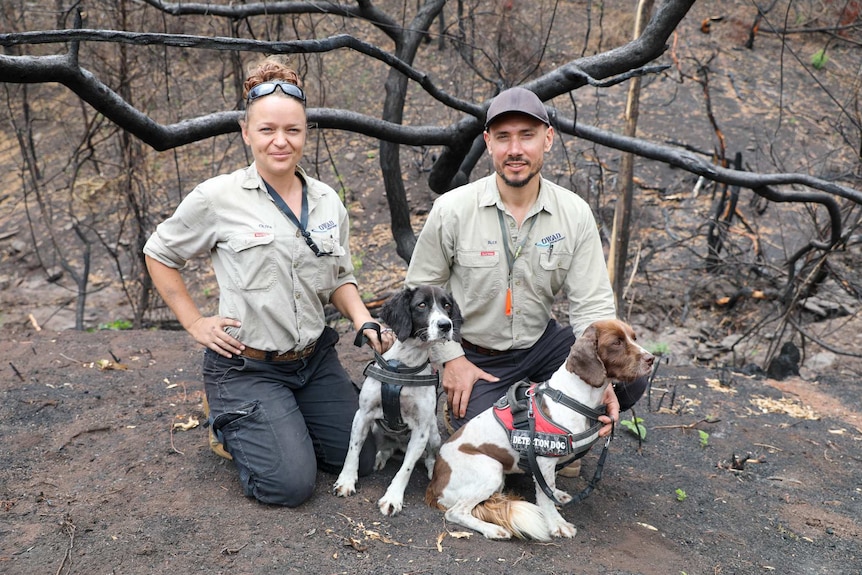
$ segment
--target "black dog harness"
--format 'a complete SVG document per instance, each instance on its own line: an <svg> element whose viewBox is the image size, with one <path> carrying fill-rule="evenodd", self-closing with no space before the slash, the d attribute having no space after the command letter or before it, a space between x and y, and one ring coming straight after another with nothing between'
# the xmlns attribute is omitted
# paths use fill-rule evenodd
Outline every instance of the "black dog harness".
<svg viewBox="0 0 862 575"><path fill-rule="evenodd" d="M381 402L384 418L376 421L389 434L405 434L409 432L409 427L402 421L400 406L400 396L403 386L437 386L439 382L439 373L421 374L431 362L427 362L417 367L405 366L396 360L388 361L374 350L375 359L367 364L363 372L366 377L372 377L381 382ZM361 347L367 340L363 333L365 329L374 329L380 337L380 326L376 323L369 322L362 325L354 341L354 345Z"/></svg>
<svg viewBox="0 0 862 575"><path fill-rule="evenodd" d="M606 405L600 405L598 409L592 409L544 383L532 384L526 380L512 384L505 396L494 405L494 414L498 422L507 431L511 446L522 455L518 465L527 472L532 474L543 492L557 505L561 505L554 495L537 466L536 456L561 458L555 466L558 470L583 457L599 439L598 433L603 425L597 418L606 414ZM587 418L590 427L582 433L574 434L545 415L543 405L545 397L579 413ZM606 441L593 478L582 492L573 498L572 502L580 501L589 495L600 480L612 434ZM522 457L526 453L526 461Z"/></svg>

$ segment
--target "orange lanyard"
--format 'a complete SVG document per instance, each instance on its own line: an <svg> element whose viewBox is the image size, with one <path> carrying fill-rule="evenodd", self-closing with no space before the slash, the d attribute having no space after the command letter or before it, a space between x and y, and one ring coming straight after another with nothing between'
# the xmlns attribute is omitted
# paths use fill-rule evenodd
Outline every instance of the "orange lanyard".
<svg viewBox="0 0 862 575"><path fill-rule="evenodd" d="M502 235L502 241L508 267L508 276L506 297L505 304L505 312L506 316L512 316L512 287L513 269L515 261L520 255L524 246L528 239L537 218L535 214L531 219L529 227L523 238L517 245L513 254L509 245L509 235L506 228L502 211L498 209L497 213Z"/></svg>

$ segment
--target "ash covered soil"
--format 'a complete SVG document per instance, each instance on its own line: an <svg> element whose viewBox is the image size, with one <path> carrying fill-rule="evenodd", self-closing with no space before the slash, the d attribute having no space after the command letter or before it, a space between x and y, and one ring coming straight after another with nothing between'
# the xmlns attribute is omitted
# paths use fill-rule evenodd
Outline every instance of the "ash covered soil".
<svg viewBox="0 0 862 575"><path fill-rule="evenodd" d="M565 507L561 513L579 529L575 538L546 544L518 541L492 542L448 522L422 502L427 479L420 463L410 481L401 515L383 517L375 506L401 462L393 459L386 469L360 481L360 493L346 500L329 493L336 476L320 473L315 497L296 510L265 506L243 497L232 464L209 451L203 417L198 346L182 331L21 332L0 342L4 360L0 399L0 571L7 574L298 573L379 573L383 574L454 573L750 574L758 573L851 575L862 571L862 417L857 380L840 375L778 381L697 367L661 364L649 395L634 408L648 430L644 443L619 425L599 487L585 501ZM353 332L345 331L339 344L341 359L357 382L371 352L352 347ZM558 480L561 488L574 492L584 488L596 465L597 447L585 459L581 478ZM517 477L506 485L532 500L531 482Z"/></svg>

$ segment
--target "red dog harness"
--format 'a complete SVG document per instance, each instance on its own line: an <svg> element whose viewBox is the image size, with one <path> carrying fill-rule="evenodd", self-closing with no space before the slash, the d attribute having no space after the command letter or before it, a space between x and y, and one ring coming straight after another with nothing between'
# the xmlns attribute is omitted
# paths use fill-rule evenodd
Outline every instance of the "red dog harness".
<svg viewBox="0 0 862 575"><path fill-rule="evenodd" d="M559 469L584 456L599 438L598 433L602 425L598 420L599 416L606 414L606 405L600 405L598 409L593 409L548 386L547 383L531 384L526 380L512 385L506 395L495 404L494 413L497 420L507 431L511 445L520 454L519 467L530 473L548 498L557 505L561 505L538 467L537 456L556 457L562 460L555 465ZM544 396L585 416L591 426L585 431L576 435L545 416L542 406ZM570 503L581 501L590 494L600 480L607 455L612 433L605 443L593 477L585 489L571 499Z"/></svg>
<svg viewBox="0 0 862 575"><path fill-rule="evenodd" d="M557 457L574 456L567 459L566 464L585 455L598 438L598 432L602 425L597 418L607 412L603 404L599 409L593 409L578 402L545 384L531 384L525 380L512 385L506 395L494 405L494 414L497 420L507 431L510 443L514 449L523 454L532 445L536 456ZM547 417L542 408L542 396L547 396L551 399L587 417L590 427L584 432L576 434Z"/></svg>

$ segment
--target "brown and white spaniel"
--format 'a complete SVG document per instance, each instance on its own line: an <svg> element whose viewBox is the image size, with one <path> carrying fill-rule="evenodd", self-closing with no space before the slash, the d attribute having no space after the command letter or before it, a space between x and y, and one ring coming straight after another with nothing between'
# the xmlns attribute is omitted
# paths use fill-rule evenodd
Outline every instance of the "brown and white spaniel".
<svg viewBox="0 0 862 575"><path fill-rule="evenodd" d="M508 539L513 536L546 541L555 536L572 538L576 533L576 528L561 516L554 503L536 483L536 505L502 493L504 474L522 472L518 465L523 452L513 447L508 431L497 419L492 408L480 414L457 431L440 449L426 496L426 503L445 511L445 519L477 531L490 539ZM612 380L629 382L650 372L654 359L653 355L636 343L636 337L631 327L619 320L604 320L593 323L571 348L568 359L545 384L547 390L540 408L546 418L571 432L570 437L585 432L589 427L587 417L564 405L565 401L553 401L553 396L559 392L581 404L593 408L600 406L606 388ZM536 460L539 471L558 502L566 503L572 500L570 494L555 488L555 457L538 456ZM597 438L597 428L592 439Z"/></svg>

